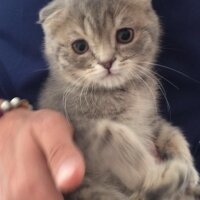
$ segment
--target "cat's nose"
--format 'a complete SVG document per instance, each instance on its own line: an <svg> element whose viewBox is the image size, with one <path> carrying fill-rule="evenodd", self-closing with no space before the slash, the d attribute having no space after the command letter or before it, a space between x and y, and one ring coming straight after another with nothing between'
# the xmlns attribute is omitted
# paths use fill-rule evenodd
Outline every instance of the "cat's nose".
<svg viewBox="0 0 200 200"><path fill-rule="evenodd" d="M106 69L109 70L111 69L114 62L115 62L116 58L114 58L108 61L99 63Z"/></svg>

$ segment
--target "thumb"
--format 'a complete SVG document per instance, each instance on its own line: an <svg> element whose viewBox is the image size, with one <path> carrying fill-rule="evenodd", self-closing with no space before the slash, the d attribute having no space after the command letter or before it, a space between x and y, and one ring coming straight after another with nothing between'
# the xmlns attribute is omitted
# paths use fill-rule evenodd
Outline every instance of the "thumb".
<svg viewBox="0 0 200 200"><path fill-rule="evenodd" d="M35 137L37 142L42 150L44 154L48 164L54 180L59 190L63 192L68 192L76 188L81 182L83 178L85 170L84 160L80 152L73 142L72 135L73 129L67 121L63 116L52 111L39 111L38 113L39 117L36 117L40 119L35 128L34 129L33 133Z"/></svg>

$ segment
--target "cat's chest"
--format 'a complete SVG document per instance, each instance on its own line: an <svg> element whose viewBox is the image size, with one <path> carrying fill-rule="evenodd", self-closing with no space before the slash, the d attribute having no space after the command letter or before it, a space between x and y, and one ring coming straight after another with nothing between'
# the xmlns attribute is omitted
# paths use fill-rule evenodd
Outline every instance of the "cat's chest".
<svg viewBox="0 0 200 200"><path fill-rule="evenodd" d="M109 92L100 93L96 94L90 93L86 94L82 94L78 96L74 96L74 98L72 98L68 99L67 106L67 111L69 116L71 120L75 120L75 122L77 118L87 119L90 120L106 118L115 120L121 116L125 115L130 112L131 108L133 105L134 98L133 97L130 93L126 93L125 91L119 91L111 95Z"/></svg>
<svg viewBox="0 0 200 200"><path fill-rule="evenodd" d="M67 110L69 117L74 123L76 125L80 123L82 124L87 123L91 120L107 119L112 120L119 122L128 126L132 129L136 131L140 131L146 129L149 123L150 117L152 117L155 109L155 102L149 97L148 93L143 93L139 92L137 93L133 91L127 91L121 90L113 94L107 93L101 93L97 95L89 94L86 96L80 96L77 98L72 98L67 104Z"/></svg>

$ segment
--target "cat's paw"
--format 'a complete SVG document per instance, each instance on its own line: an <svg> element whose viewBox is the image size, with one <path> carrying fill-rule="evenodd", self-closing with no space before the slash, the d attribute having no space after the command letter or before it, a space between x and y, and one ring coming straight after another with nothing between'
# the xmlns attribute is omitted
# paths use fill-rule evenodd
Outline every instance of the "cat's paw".
<svg viewBox="0 0 200 200"><path fill-rule="evenodd" d="M145 195L144 197L144 193L138 192L134 192L129 198L129 200L146 200Z"/></svg>
<svg viewBox="0 0 200 200"><path fill-rule="evenodd" d="M109 120L102 120L98 122L97 126L97 130L96 130L99 143L102 147L103 149L111 145L109 144L117 145L118 143L122 143L127 139L133 137L133 134L129 128L122 124ZM125 142L124 144L126 144Z"/></svg>
<svg viewBox="0 0 200 200"><path fill-rule="evenodd" d="M148 170L149 166L152 166L155 162L152 156L141 142L138 136L130 129L125 125L111 121L103 120L99 122L99 123L96 129L97 137L95 147L98 151L97 152L98 158L101 162L100 164L104 163L104 168L101 167L101 170L106 169L112 172L112 174L118 178L124 186L131 190L133 190L141 185L145 177Z"/></svg>
<svg viewBox="0 0 200 200"><path fill-rule="evenodd" d="M185 189L189 180L189 172L188 167L186 163L181 161L182 160L172 160L167 162L169 163L166 166L166 168L163 174L163 178L164 178L166 182L171 183L174 187L175 191L180 191Z"/></svg>
<svg viewBox="0 0 200 200"><path fill-rule="evenodd" d="M200 181L199 173L197 171L193 166L190 166L189 169L189 179L190 185L196 186L196 184L197 186Z"/></svg>
<svg viewBox="0 0 200 200"><path fill-rule="evenodd" d="M192 166L190 166L189 169L189 180L187 188L187 192L190 193L196 193L197 190L199 193L199 198L200 196L200 185L197 184L200 184L199 179L199 174L196 169Z"/></svg>
<svg viewBox="0 0 200 200"><path fill-rule="evenodd" d="M188 167L186 163L176 159L174 160L170 160L157 166L154 170L154 173L151 174L149 179L147 183L148 183L148 188L146 188L147 194L147 196L153 197L150 199L162 199L167 198L165 197L171 198L176 194L185 190L188 182Z"/></svg>
<svg viewBox="0 0 200 200"><path fill-rule="evenodd" d="M115 122L115 121L105 119L103 120L99 120L97 124L97 130L99 134L107 135L108 131L110 135L111 131L112 133L118 131L122 130L122 132L124 128L126 129L127 127L120 123Z"/></svg>

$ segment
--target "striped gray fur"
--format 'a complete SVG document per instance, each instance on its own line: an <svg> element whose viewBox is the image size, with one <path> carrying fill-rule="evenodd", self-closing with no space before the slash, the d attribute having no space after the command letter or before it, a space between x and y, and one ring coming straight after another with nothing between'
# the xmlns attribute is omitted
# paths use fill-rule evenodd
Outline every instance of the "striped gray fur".
<svg viewBox="0 0 200 200"><path fill-rule="evenodd" d="M159 50L159 43L161 32L158 18L153 9L149 0L54 0L41 10L40 19L45 35L45 52L50 68L50 74L41 92L39 103L39 108L50 108L65 114L75 128L75 141L83 152L86 162L86 177L78 190L65 196L67 200L193 200L198 199L197 184L199 180L199 176L194 166L192 157L190 153L188 144L180 129L172 125L160 117L158 108L159 86L154 71L153 63ZM117 31L123 28L130 28L134 30L134 40L127 44L119 44L116 40ZM71 44L78 39L85 39L89 45L89 49L83 56L75 53ZM113 59L116 59L112 67L112 75L108 75L108 71L100 63ZM160 156L159 161L156 157L156 150ZM192 190L196 191L195 196Z"/></svg>

